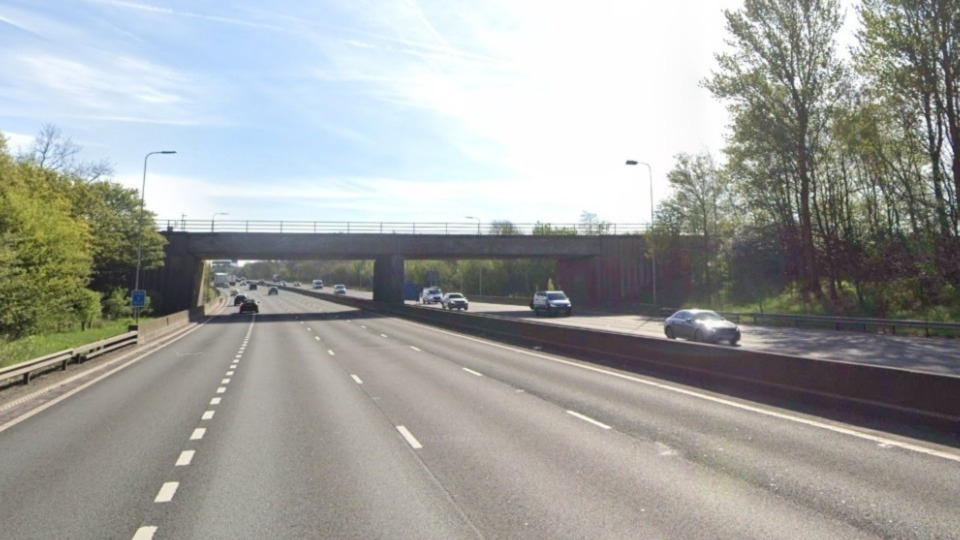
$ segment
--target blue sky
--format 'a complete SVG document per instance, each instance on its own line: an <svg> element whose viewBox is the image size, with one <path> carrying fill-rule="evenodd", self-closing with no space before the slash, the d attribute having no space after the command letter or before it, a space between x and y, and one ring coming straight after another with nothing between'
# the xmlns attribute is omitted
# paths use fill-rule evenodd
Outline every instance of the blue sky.
<svg viewBox="0 0 960 540"><path fill-rule="evenodd" d="M140 189L146 152L171 149L176 155L150 157L145 204L162 219L209 219L216 212L230 213L217 219L438 222L475 223L464 216L490 221L574 223L584 210L616 223L646 222L651 212L646 168L624 166L626 158L648 162L653 170L655 199L668 195L666 176L677 153L709 149L719 157L726 120L724 109L698 84L714 67L713 54L723 47L723 8L738 8L734 0L615 1L567 2L532 0L0 0L0 127L14 150L27 144L45 123L52 123L84 147L84 158L114 163L116 181Z"/></svg>

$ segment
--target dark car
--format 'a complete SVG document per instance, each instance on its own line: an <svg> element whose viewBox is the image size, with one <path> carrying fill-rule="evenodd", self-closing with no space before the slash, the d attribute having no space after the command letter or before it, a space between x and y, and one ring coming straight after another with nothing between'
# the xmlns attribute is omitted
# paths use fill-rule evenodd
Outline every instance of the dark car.
<svg viewBox="0 0 960 540"><path fill-rule="evenodd" d="M259 308L258 304L255 300L251 299L247 299L242 303L240 305L239 314L255 313L259 313Z"/></svg>
<svg viewBox="0 0 960 540"><path fill-rule="evenodd" d="M530 308L534 311L535 315L539 315L543 314L552 315L561 313L571 317L572 313L572 304L570 300L563 291L536 291L534 297L530 304Z"/></svg>
<svg viewBox="0 0 960 540"><path fill-rule="evenodd" d="M255 283L250 283L249 288L249 290L257 290L257 284Z"/></svg>
<svg viewBox="0 0 960 540"><path fill-rule="evenodd" d="M664 331L667 337L671 339L682 338L699 342L718 343L725 340L732 345L737 345L741 337L741 333L737 325L725 319L715 311L698 309L687 309L678 311L665 320Z"/></svg>
<svg viewBox="0 0 960 540"><path fill-rule="evenodd" d="M245 301L247 300L247 296L244 294L237 294L234 298L234 305L236 306L241 304Z"/></svg>
<svg viewBox="0 0 960 540"><path fill-rule="evenodd" d="M277 295L279 294L279 290L278 288L274 286L275 287L270 287L268 291L268 295Z"/></svg>

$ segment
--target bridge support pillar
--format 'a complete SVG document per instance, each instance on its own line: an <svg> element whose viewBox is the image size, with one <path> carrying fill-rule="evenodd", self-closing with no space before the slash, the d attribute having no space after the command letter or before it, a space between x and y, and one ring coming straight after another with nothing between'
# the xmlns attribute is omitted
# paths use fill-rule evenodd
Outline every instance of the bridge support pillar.
<svg viewBox="0 0 960 540"><path fill-rule="evenodd" d="M203 304L203 278L204 260L189 253L186 233L175 233L167 236L169 242L165 248L164 266L159 269L145 272L144 279L144 288L149 291L155 313L166 314L192 309Z"/></svg>
<svg viewBox="0 0 960 540"><path fill-rule="evenodd" d="M404 258L399 255L385 255L376 257L374 264L373 289L373 300L388 303L403 304L402 287L404 275Z"/></svg>

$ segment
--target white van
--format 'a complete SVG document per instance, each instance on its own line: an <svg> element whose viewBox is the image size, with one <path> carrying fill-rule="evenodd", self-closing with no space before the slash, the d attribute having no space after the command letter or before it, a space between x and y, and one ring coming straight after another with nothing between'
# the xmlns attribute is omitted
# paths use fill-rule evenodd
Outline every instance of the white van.
<svg viewBox="0 0 960 540"><path fill-rule="evenodd" d="M316 279L312 281L312 287L315 289L323 289L323 280L321 279Z"/></svg>
<svg viewBox="0 0 960 540"><path fill-rule="evenodd" d="M421 303L426 304L441 303L443 294L439 287L429 287L423 289L421 297Z"/></svg>

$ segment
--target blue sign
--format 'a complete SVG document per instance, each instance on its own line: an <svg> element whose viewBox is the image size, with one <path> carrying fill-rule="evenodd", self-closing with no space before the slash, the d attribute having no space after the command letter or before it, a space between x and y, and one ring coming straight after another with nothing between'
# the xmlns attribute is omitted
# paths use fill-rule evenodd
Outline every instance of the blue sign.
<svg viewBox="0 0 960 540"><path fill-rule="evenodd" d="M146 307L146 290L134 290L131 294L131 306L135 308L142 308Z"/></svg>

